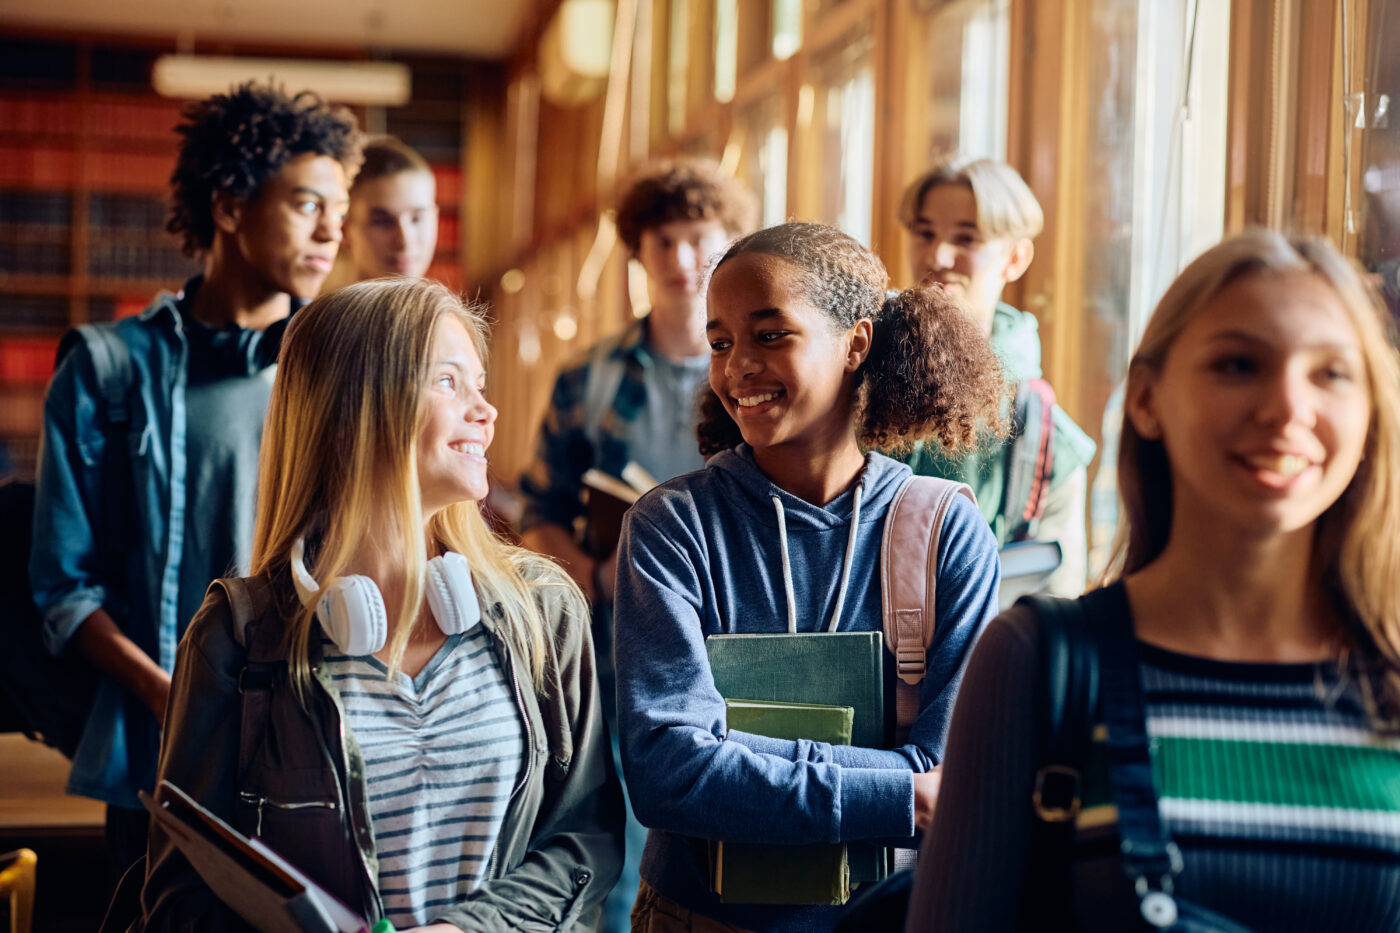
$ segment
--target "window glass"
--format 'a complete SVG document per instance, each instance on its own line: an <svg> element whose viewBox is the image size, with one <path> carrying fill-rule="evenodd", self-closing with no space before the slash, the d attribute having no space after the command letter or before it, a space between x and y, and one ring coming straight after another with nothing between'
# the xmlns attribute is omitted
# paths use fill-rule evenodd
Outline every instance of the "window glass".
<svg viewBox="0 0 1400 933"><path fill-rule="evenodd" d="M723 103L732 100L736 91L738 52L738 0L715 0L715 44L714 57L715 61L714 92L716 100Z"/></svg>
<svg viewBox="0 0 1400 933"><path fill-rule="evenodd" d="M919 80L926 90L921 99L926 146L919 155L921 164L932 161L937 155L955 149L970 154L1004 160L1006 153L1010 19L1010 0L976 0L943 6L922 23L919 43L927 53L919 58Z"/></svg>
<svg viewBox="0 0 1400 933"><path fill-rule="evenodd" d="M801 28L802 0L772 0L772 55L779 60L787 59L801 46Z"/></svg>
<svg viewBox="0 0 1400 933"><path fill-rule="evenodd" d="M814 71L818 83L804 90L799 105L799 121L810 111L811 137L815 143L815 179L815 188L808 188L816 219L836 225L863 243L870 244L873 191L875 94L871 54L872 44L869 32L863 29L816 59Z"/></svg>
<svg viewBox="0 0 1400 933"><path fill-rule="evenodd" d="M670 18L667 79L667 126L670 133L674 135L684 131L687 115L687 75L689 64L688 30L690 7L689 0L670 0Z"/></svg>
<svg viewBox="0 0 1400 933"><path fill-rule="evenodd" d="M1221 238L1224 223L1229 31L1230 4L1170 0L1144 5L1132 0L1093 0L1088 85L1093 89L1086 135L1084 307L1079 358L1084 361L1078 399L1084 429L1101 440L1099 467L1091 496L1091 576L1105 566L1119 511L1115 471L1122 412L1122 388L1132 348L1160 294L1191 259Z"/></svg>
<svg viewBox="0 0 1400 933"><path fill-rule="evenodd" d="M1359 186L1352 185L1353 211L1357 217L1358 251L1361 261L1376 276L1393 314L1400 320L1400 111L1400 56L1394 52L1400 48L1400 11L1393 2L1378 0L1370 5L1365 37L1365 70L1358 93L1352 95L1347 115L1353 137L1360 150Z"/></svg>
<svg viewBox="0 0 1400 933"><path fill-rule="evenodd" d="M784 222L787 217L787 191L788 135L780 99L775 97L763 101L740 115L742 142L738 173L755 193L761 206L760 225L766 227Z"/></svg>

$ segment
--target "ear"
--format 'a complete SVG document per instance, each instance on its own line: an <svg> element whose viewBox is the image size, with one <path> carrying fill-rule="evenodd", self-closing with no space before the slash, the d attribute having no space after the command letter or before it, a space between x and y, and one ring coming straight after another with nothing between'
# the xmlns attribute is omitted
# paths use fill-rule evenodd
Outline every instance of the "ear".
<svg viewBox="0 0 1400 933"><path fill-rule="evenodd" d="M1018 280L1025 272L1034 257L1034 249L1032 241L1027 238L1021 238L1012 242L1005 266L1002 275L1004 282L1009 283Z"/></svg>
<svg viewBox="0 0 1400 933"><path fill-rule="evenodd" d="M241 215L244 205L243 201L224 191L215 191L211 196L211 215L216 230L231 235L236 233L241 219Z"/></svg>
<svg viewBox="0 0 1400 933"><path fill-rule="evenodd" d="M1145 365L1139 364L1130 369L1124 402L1126 417L1130 420L1139 436L1148 440L1161 440L1163 433L1155 396L1156 374Z"/></svg>
<svg viewBox="0 0 1400 933"><path fill-rule="evenodd" d="M868 319L860 319L848 333L847 340L848 347L846 360L845 371L849 373L855 372L863 363L869 354L871 346L873 330L873 322Z"/></svg>

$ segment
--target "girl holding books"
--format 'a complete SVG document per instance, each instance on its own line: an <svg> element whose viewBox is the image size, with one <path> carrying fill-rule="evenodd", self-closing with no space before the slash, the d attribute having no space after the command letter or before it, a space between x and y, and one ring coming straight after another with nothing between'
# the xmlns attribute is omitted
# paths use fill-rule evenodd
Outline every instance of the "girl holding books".
<svg viewBox="0 0 1400 933"><path fill-rule="evenodd" d="M1117 582L1071 603L1016 607L994 622L976 649L958 703L947 754L959 763L943 784L938 818L924 847L910 910L910 930L1123 930L1157 928L1204 930L1400 930L1400 524L1400 369L1383 309L1357 271L1325 241L1256 230L1225 240L1189 265L1161 298L1130 364L1118 471L1125 509L1119 533ZM1062 622L1084 626L1098 671L1097 711L1074 717L1060 730L1082 749L1051 783L1037 751L1054 727L1041 721L1047 708L1074 708L1071 676L1050 696L1037 671Z"/></svg>
<svg viewBox="0 0 1400 933"><path fill-rule="evenodd" d="M603 728L586 607L577 588L554 563L498 540L479 514L496 411L484 397L485 324L445 287L425 280L384 279L332 291L295 315L283 344L263 438L252 578L215 581L179 648L158 773L246 835L258 837L364 918L438 931L587 928L621 865L621 795ZM217 930L239 925L165 833L153 828L143 906L146 929Z"/></svg>
<svg viewBox="0 0 1400 933"><path fill-rule="evenodd" d="M791 222L735 241L716 264L708 289L711 390L703 402L699 436L708 466L650 491L627 513L621 542L615 619L622 757L638 818L649 828L633 930L826 930L834 927L838 907L725 903L711 888L708 841L809 845L865 841L912 845L916 829L927 827L937 795L947 722L969 648L995 611L999 575L995 542L973 502L956 495L946 514L937 555L937 617L916 717L906 744L887 749L780 740L731 729L707 659L705 637L718 634L881 630L881 533L894 496L911 471L878 451L923 438L956 450L973 442L979 427L997 423L1005 386L986 338L939 289L886 296L887 275L879 260L849 236L824 225ZM885 656L885 682L893 684L893 659Z"/></svg>

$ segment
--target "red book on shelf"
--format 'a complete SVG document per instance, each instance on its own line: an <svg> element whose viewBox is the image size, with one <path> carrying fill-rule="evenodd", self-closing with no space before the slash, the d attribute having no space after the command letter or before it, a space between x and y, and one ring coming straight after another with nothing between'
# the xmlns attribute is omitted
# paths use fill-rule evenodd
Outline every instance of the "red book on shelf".
<svg viewBox="0 0 1400 933"><path fill-rule="evenodd" d="M37 147L9 147L0 147L0 185L28 188L52 188L61 189L73 187L76 175L74 154L71 150Z"/></svg>
<svg viewBox="0 0 1400 933"><path fill-rule="evenodd" d="M455 166L438 164L431 167L436 180L438 204L455 206L459 203L461 192L461 170Z"/></svg>
<svg viewBox="0 0 1400 933"><path fill-rule="evenodd" d="M12 385L44 385L51 379L59 340L55 338L40 338L13 337L0 339L0 383Z"/></svg>

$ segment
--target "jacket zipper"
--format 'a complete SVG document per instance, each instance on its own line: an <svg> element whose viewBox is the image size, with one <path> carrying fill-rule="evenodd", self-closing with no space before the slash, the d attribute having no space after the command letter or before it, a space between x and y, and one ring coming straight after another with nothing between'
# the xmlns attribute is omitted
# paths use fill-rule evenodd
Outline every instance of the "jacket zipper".
<svg viewBox="0 0 1400 933"><path fill-rule="evenodd" d="M523 694L509 648L499 636L493 633L504 663L510 675L515 700L524 728L526 740L525 764L520 779L512 790L508 803L506 814L507 819L517 796L527 784L533 767L535 751L532 725L524 701ZM499 837L488 861L485 876L489 878L495 877L501 843Z"/></svg>
<svg viewBox="0 0 1400 933"><path fill-rule="evenodd" d="M379 893L377 884L356 833L355 814L347 802L346 817L353 837L351 840L356 852L367 883L380 917L385 916L385 910ZM331 698L336 717L343 771L346 781L346 792L350 781L346 729L344 717L341 713L338 704Z"/></svg>
<svg viewBox="0 0 1400 933"><path fill-rule="evenodd" d="M338 805L334 801L281 802L247 791L240 791L239 796L242 801L256 806L256 813L255 836L261 836L264 806L269 806L289 811L316 808L336 810Z"/></svg>

